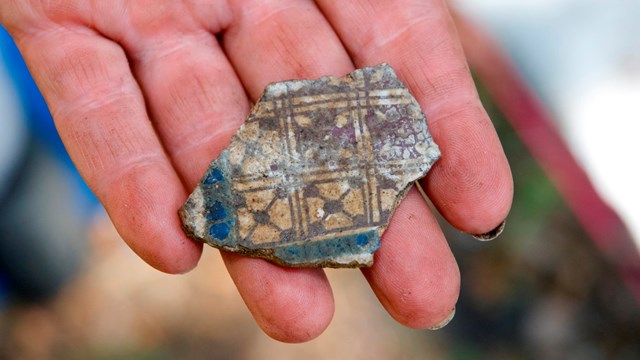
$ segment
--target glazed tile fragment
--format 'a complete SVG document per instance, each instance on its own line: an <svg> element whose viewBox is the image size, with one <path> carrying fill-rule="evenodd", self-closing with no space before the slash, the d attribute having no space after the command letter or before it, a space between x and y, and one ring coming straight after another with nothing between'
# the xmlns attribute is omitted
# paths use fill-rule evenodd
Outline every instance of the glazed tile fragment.
<svg viewBox="0 0 640 360"><path fill-rule="evenodd" d="M226 149L210 165L202 180L179 211L184 229L188 236L220 249L265 259L281 265L300 267L359 267L372 265L374 251L380 247L380 239L395 209L414 181L424 176L441 154L428 131L426 121L418 103L397 77L390 66L383 64L357 70L342 78L326 77L315 80L295 80L270 84Z"/></svg>

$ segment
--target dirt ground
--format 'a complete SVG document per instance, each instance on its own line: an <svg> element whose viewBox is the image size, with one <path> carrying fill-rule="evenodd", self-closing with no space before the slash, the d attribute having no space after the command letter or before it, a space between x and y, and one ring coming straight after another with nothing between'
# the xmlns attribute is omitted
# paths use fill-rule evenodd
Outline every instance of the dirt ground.
<svg viewBox="0 0 640 360"><path fill-rule="evenodd" d="M14 304L1 314L2 330L1 351L7 359L36 359L59 358L71 359L102 358L194 358L265 359L265 354L276 355L280 359L326 359L337 353L348 359L381 359L420 358L426 353L438 355L437 334L429 341L419 332L401 327L384 312L357 269L329 270L328 275L334 287L336 314L328 330L315 341L298 345L286 345L270 339L255 324L227 274L217 250L207 247L199 266L192 272L180 276L162 274L145 264L122 242L106 217L100 215L90 235L91 249L84 271L61 291L57 298L45 304Z"/></svg>

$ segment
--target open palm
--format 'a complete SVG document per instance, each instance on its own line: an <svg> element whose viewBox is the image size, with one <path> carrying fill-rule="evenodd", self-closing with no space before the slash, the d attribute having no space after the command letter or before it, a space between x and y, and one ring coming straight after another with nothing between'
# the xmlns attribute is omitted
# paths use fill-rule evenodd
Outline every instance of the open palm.
<svg viewBox="0 0 640 360"><path fill-rule="evenodd" d="M479 100L445 4L443 0L351 1L263 0L230 1L220 0L55 0L1 0L0 21L14 37L48 103L59 133L78 169L107 210L120 235L139 256L159 270L171 273L183 273L195 267L203 248L182 233L177 211L208 165L228 143L266 84L274 81L345 74L360 66L390 63L421 104L433 136L444 154L422 183L434 205L451 224L465 232L479 234L491 231L503 221L511 205L512 183L509 168L493 128ZM418 328L435 327L450 318L459 292L459 270L433 214L415 189L411 190L396 212L376 254L374 267L362 271L385 309L401 324ZM320 334L331 320L334 305L330 286L322 269L288 269L264 261L223 252L227 268L247 306L264 332L277 339L292 342L309 340Z"/></svg>

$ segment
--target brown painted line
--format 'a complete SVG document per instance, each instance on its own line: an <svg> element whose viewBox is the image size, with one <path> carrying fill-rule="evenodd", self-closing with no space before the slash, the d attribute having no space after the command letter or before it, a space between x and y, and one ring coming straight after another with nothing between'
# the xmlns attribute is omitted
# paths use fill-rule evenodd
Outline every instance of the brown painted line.
<svg viewBox="0 0 640 360"><path fill-rule="evenodd" d="M309 228L311 224L311 215L309 209L307 198L304 195L304 191L301 191L302 205L304 206L303 210L305 215L305 225L306 233L308 233Z"/></svg>
<svg viewBox="0 0 640 360"><path fill-rule="evenodd" d="M359 164L355 164L350 167L346 169L334 170L323 169L313 170L308 172L292 173L288 174L298 177L303 178L307 176L311 176L328 174L339 173L352 172L360 169L361 166ZM272 179L277 179L281 176L268 177L266 178L261 175L248 175L243 177L237 177L232 179L233 182L244 183L264 180L265 181Z"/></svg>
<svg viewBox="0 0 640 360"><path fill-rule="evenodd" d="M417 165L413 168L417 168L421 165L427 163L421 158L415 158L411 159L392 160L382 161L376 158L375 163L377 166L402 167ZM265 178L261 175L249 174L233 178L233 181L241 183L254 181L263 179L274 179L278 177L271 177ZM337 172L334 170L316 168L316 170L312 170L308 172L302 173L302 176L318 175ZM359 163L357 164L353 164L349 167L345 169L344 168L339 170L341 172L353 171L362 167Z"/></svg>
<svg viewBox="0 0 640 360"><path fill-rule="evenodd" d="M335 93L324 93L311 95L307 95L297 96L292 98L292 104L297 106L298 105L303 104L307 105L319 103L328 102L339 100L349 100L353 99L349 92L337 92Z"/></svg>
<svg viewBox="0 0 640 360"><path fill-rule="evenodd" d="M369 221L370 221L370 217L368 205L367 200L367 194L365 188L365 186L363 186L359 189L361 190L361 194L363 205L363 210L365 218Z"/></svg>
<svg viewBox="0 0 640 360"><path fill-rule="evenodd" d="M287 86L287 91L285 101L287 112L287 114L285 122L286 126L285 130L286 132L284 135L287 142L289 158L289 162L292 159L299 159L300 154L297 152L291 144L291 137L295 138L296 133L290 130L295 126L293 123L294 113L294 108L291 103L291 94Z"/></svg>
<svg viewBox="0 0 640 360"><path fill-rule="evenodd" d="M370 169L367 162L365 162L364 167L365 176L367 179L367 200L370 209L369 216L369 221L375 221L374 198L373 190L376 186L378 181L374 186L372 179L375 179L375 169L370 175ZM370 143L370 137L366 121L366 117L369 110L369 106L366 106L363 114L363 110L358 102L359 116L361 117L360 126L363 137L363 148L365 152L365 155L369 155L373 156L373 149ZM368 88L369 84L367 76L363 75L362 78L362 89L365 93L366 105L369 105L369 90Z"/></svg>
<svg viewBox="0 0 640 360"><path fill-rule="evenodd" d="M283 106L284 110L280 117L281 125L281 138L285 138L286 152L287 156L285 160L285 168L290 168L292 164L291 163L292 154L289 136L289 130L291 115L291 108L289 102L289 90L286 86L286 96L283 100ZM285 178L288 182L288 174L285 173Z"/></svg>
<svg viewBox="0 0 640 360"><path fill-rule="evenodd" d="M273 186L277 186L282 184L285 182L280 181L276 178L259 178L252 182L239 182L233 179L233 189L237 191L243 192L252 190L252 187L265 188L269 188Z"/></svg>
<svg viewBox="0 0 640 360"><path fill-rule="evenodd" d="M328 239L352 235L373 230L381 224L362 224L360 225L355 225L350 227L340 228L330 232L326 232L325 235L304 237L299 240L287 242L275 241L277 242L263 243L259 245L266 247L276 247L283 246L298 245L310 242L317 242Z"/></svg>
<svg viewBox="0 0 640 360"><path fill-rule="evenodd" d="M301 221L300 214L298 207L298 202L296 188L290 194L290 209L293 213L292 224L292 228L295 229L297 236L303 236L303 231L301 224L300 226Z"/></svg>
<svg viewBox="0 0 640 360"><path fill-rule="evenodd" d="M316 111L319 105L323 105L322 108L325 109L347 109L351 103L357 101L336 101L334 102L328 102L325 104L310 104L305 106L301 106L294 108L293 113L295 115L305 115L311 112ZM382 104L373 104L369 101L367 108L378 107L386 107L396 105L409 104L410 102L402 100L404 101L399 101Z"/></svg>
<svg viewBox="0 0 640 360"><path fill-rule="evenodd" d="M298 109L302 107L298 105L304 105L304 107L320 105L330 103L355 101L354 97L350 96L351 92L342 92L337 94L329 93L325 93L321 94L300 96L291 98L291 103L294 109ZM407 94L403 88L396 88L395 89L381 90L374 90L369 93L368 97L374 100L389 99L395 100L398 102L378 104L372 104L378 106L383 106L403 104L410 104L414 102L410 99L407 99ZM262 112L257 116L253 116L246 120L247 122L254 121L263 118L273 117L277 115L275 110L278 106L277 102L281 99L275 99L271 101L274 111ZM401 94L394 94L386 95L371 93L375 92L379 93L383 91L396 92L404 92ZM321 100L309 100L309 98L326 98ZM326 97L333 97L327 100Z"/></svg>
<svg viewBox="0 0 640 360"><path fill-rule="evenodd" d="M297 105L303 104L308 105L312 105L336 101L348 101L356 99L352 94L356 96L358 95L351 91L347 92L329 93L324 93L311 95L295 96L291 98L292 104ZM406 92L404 92L402 88L394 88L396 89L382 90L373 90L376 92L368 96L378 98L406 98ZM387 95L380 94L382 91L397 92ZM322 98L319 100L313 99L315 98Z"/></svg>
<svg viewBox="0 0 640 360"><path fill-rule="evenodd" d="M305 215L302 210L303 206L300 193L301 189L296 189L294 192L296 197L298 213L301 232L303 235L307 233L306 223L305 219ZM302 194L302 199L304 199L304 197Z"/></svg>
<svg viewBox="0 0 640 360"><path fill-rule="evenodd" d="M321 105L329 104L334 103L341 103L342 106L336 106L336 105L328 107L323 106L322 108L335 109L343 107L349 107L345 104L355 100L337 100L335 101L319 101L315 103L310 103L303 106L298 106L294 107L294 115L304 115L313 111ZM265 119L270 119L278 116L275 112L269 112L267 113L262 113L258 115L253 115L247 119L246 123L257 121L262 121ZM384 107L392 105L412 104L412 101L407 99L397 99L397 102L387 103L380 103L379 101L376 103L371 103L371 107ZM314 109L307 109L311 107Z"/></svg>
<svg viewBox="0 0 640 360"><path fill-rule="evenodd" d="M363 157L364 148L363 141L363 135L361 130L360 119L361 110L360 107L360 91L356 88L356 97L355 110L353 106L349 106L349 113L353 124L356 141L356 148L357 156L359 160L358 164L361 171L363 171L365 176L363 177L364 183L362 188L365 196L363 196L363 203L365 210L365 217L370 223L372 219L369 209L370 207L369 201L371 201L367 195L368 191L363 189L368 188L369 180L367 176L366 161ZM359 81L361 79L355 79Z"/></svg>
<svg viewBox="0 0 640 360"><path fill-rule="evenodd" d="M288 199L290 214L291 219L292 229L296 234L299 237L300 233L298 226L297 228L297 224L296 213L294 208L295 206L293 201L293 197L290 193L287 198Z"/></svg>
<svg viewBox="0 0 640 360"><path fill-rule="evenodd" d="M276 181L273 179L266 179L264 180L257 180L251 183L234 183L232 186L234 191L243 192L252 191L255 189L263 189L274 188L282 184L284 182Z"/></svg>
<svg viewBox="0 0 640 360"><path fill-rule="evenodd" d="M354 167L348 170L343 170L338 172L334 171L323 171L315 173L310 173L294 174L301 180L294 182L300 185L295 185L295 187L306 186L312 183L324 183L338 180L347 181L351 178L356 178L360 179L364 170L360 167ZM283 187L287 185L287 181L276 181L280 178L267 178L263 179L259 178L254 181L248 180L240 182L234 178L234 190L241 192L261 191L268 189L274 189L278 187ZM422 163L415 164L400 164L389 166L379 166L381 173L389 172L396 173L401 170L400 174L410 171L417 171ZM392 167L398 167L394 170Z"/></svg>
<svg viewBox="0 0 640 360"><path fill-rule="evenodd" d="M355 164L346 169L334 170L320 169L302 173L289 173L286 177L299 177L302 183L309 181L308 177L316 177L324 175L329 175L326 179L331 179L337 176L352 177L356 177L362 168L362 164ZM251 190L250 187L265 183L262 187L270 185L282 185L288 182L280 180L280 176L276 177L270 177L264 178L263 175L255 175L251 174L233 179L235 189L241 191ZM382 161L376 160L375 165L382 168L382 171L395 167L399 167L408 170L416 170L426 163L419 159L413 159L390 161Z"/></svg>
<svg viewBox="0 0 640 360"><path fill-rule="evenodd" d="M379 216L379 222L382 218L382 212L383 212L381 199L380 192L381 188L379 184L378 183L376 187L377 197L377 204Z"/></svg>
<svg viewBox="0 0 640 360"><path fill-rule="evenodd" d="M253 243L250 239L255 231L258 225L259 225L258 223L254 221L255 222L254 224L249 231L247 235L242 241L245 241Z"/></svg>
<svg viewBox="0 0 640 360"><path fill-rule="evenodd" d="M295 141L295 133L291 129L295 126L293 123L293 109L291 93L287 85L286 102L287 106L286 131L285 137L289 148L289 158L287 164L287 169L297 165L293 162L299 162L299 156L300 152L297 151L292 144L292 141ZM304 185L301 178L300 181L301 186L298 186L293 189L292 205L296 219L296 233L300 236L304 235L306 232L304 224L304 217L302 209L302 205L300 200L299 191L300 187ZM287 181L286 187L291 188L291 179L300 177L299 175L285 171L285 178ZM292 159L297 160L298 161L291 161ZM296 147L298 145L296 140Z"/></svg>
<svg viewBox="0 0 640 360"><path fill-rule="evenodd" d="M313 183L311 182L324 183L329 182L337 180L347 181L351 178L359 178L361 175L359 168L347 171L339 172L329 172L321 174L317 174L307 175L305 174L301 176L304 184Z"/></svg>

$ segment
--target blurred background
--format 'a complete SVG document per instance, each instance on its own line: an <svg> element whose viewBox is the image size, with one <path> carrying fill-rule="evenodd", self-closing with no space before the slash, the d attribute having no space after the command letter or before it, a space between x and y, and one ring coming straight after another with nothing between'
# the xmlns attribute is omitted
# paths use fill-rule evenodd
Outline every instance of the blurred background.
<svg viewBox="0 0 640 360"><path fill-rule="evenodd" d="M340 354L347 359L477 359L640 359L640 198L636 135L640 131L640 3L633 0L454 0L452 4L459 31L483 101L496 126L511 165L515 183L515 200L504 235L492 242L482 244L442 223L461 269L462 287L455 319L440 331L419 331L402 328L383 311L357 270L328 270L336 301L336 316L327 331L316 340L301 345L287 345L271 340L257 328L227 275L217 250L207 248L197 269L183 276L163 275L143 263L121 242L102 209L78 176L59 141L45 105L9 36L0 28L0 359L140 359L205 358L244 359L323 359Z"/></svg>

